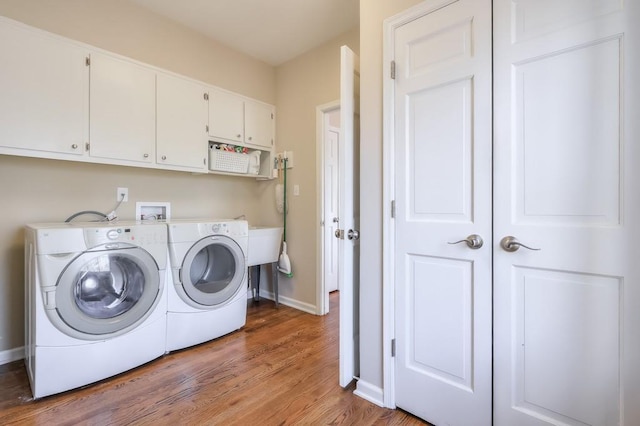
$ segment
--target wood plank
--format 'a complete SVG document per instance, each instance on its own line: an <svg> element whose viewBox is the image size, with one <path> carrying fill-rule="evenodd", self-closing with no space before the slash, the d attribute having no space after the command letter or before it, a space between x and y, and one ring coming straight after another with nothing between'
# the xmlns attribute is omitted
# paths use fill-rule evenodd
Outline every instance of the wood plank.
<svg viewBox="0 0 640 426"><path fill-rule="evenodd" d="M345 390L338 386L338 295L335 291L330 298L331 314L324 316L315 316L282 305L275 309L273 302L264 299L257 303L249 302L247 324L242 330L204 344L172 353L138 368L84 388L36 400L32 399L24 364L20 361L0 366L0 424L92 425L113 424L230 424L247 425L306 424L411 425L426 424L420 420L399 410L384 409L353 395L353 386Z"/></svg>

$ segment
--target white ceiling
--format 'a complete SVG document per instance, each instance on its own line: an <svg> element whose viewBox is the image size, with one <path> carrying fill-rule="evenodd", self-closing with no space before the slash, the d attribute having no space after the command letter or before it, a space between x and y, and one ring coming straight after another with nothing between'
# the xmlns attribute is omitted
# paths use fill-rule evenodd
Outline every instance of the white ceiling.
<svg viewBox="0 0 640 426"><path fill-rule="evenodd" d="M359 0L170 0L130 0L140 5L189 27L227 46L275 66L279 65L357 26L359 17Z"/></svg>

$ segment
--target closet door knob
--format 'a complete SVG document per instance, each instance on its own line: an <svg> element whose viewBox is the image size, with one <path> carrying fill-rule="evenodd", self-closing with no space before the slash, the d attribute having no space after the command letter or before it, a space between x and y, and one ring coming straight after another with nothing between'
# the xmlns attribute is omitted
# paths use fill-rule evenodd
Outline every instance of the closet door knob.
<svg viewBox="0 0 640 426"><path fill-rule="evenodd" d="M460 243L465 242L469 248L474 249L478 249L482 247L483 245L483 240L481 236L476 234L471 234L465 239L453 242L449 242L446 244L451 244L451 245Z"/></svg>
<svg viewBox="0 0 640 426"><path fill-rule="evenodd" d="M513 252L517 251L521 246L529 250L536 251L542 250L538 248L533 248L519 242L515 237L511 236L506 236L501 240L500 245L505 251L509 252Z"/></svg>

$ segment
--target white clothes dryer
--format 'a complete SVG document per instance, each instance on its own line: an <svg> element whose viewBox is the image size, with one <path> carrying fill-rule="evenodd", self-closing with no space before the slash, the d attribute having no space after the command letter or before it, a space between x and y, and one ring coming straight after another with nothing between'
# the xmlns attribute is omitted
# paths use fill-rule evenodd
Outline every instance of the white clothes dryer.
<svg viewBox="0 0 640 426"><path fill-rule="evenodd" d="M183 220L170 222L168 226L168 239L172 284L168 286L167 333L167 351L178 350L214 339L239 329L246 324L247 304L247 267L248 225L246 221L236 220Z"/></svg>
<svg viewBox="0 0 640 426"><path fill-rule="evenodd" d="M165 224L144 224L132 222L102 223L87 223L41 224L27 225L25 238L26 286L25 362L34 399L76 388L107 378L143 364L165 354L167 293L165 289L167 257L167 230Z"/></svg>

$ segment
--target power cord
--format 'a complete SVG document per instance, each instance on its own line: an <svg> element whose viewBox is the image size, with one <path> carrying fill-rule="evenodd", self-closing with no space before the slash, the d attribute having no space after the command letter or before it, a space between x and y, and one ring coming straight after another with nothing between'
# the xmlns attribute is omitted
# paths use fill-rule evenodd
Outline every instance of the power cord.
<svg viewBox="0 0 640 426"><path fill-rule="evenodd" d="M124 202L125 196L124 194L121 194L121 198L117 203L113 210L109 213L106 215L104 220L109 221L113 221L117 219L117 211L123 202Z"/></svg>

